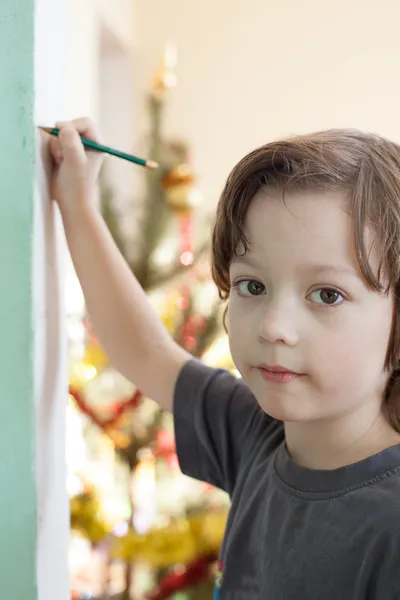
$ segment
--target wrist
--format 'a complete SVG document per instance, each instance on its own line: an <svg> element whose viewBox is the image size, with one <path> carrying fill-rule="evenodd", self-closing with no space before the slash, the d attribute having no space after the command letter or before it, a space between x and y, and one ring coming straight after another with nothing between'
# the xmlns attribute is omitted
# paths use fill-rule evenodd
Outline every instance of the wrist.
<svg viewBox="0 0 400 600"><path fill-rule="evenodd" d="M90 216L99 212L95 199L93 197L85 196L86 197L76 199L72 202L59 203L59 207L62 219L65 226L72 224L81 219L85 219Z"/></svg>

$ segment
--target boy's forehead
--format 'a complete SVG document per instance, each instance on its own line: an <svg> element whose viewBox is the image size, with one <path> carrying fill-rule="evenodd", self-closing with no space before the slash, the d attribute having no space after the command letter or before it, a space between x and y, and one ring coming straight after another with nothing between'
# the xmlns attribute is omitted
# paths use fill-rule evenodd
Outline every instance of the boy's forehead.
<svg viewBox="0 0 400 600"><path fill-rule="evenodd" d="M349 206L349 200L343 192L335 191L289 191L284 193L278 190L260 189L251 202L246 218L246 225L252 226L262 220L263 224L272 220L282 226L304 228L315 236L316 232L311 230L317 227L324 229L334 217L336 225L340 224L347 232L352 222Z"/></svg>
<svg viewBox="0 0 400 600"><path fill-rule="evenodd" d="M262 189L255 196L246 215L245 233L249 243L249 255L263 259L275 259L281 261L287 260L298 265L309 264L333 265L343 270L349 269L358 270L354 237L354 228L347 197L343 192L311 191L289 192L283 196L282 192ZM372 232L365 231L366 245L371 248L373 239Z"/></svg>
<svg viewBox="0 0 400 600"><path fill-rule="evenodd" d="M246 233L254 239L254 243L260 244L264 239L278 241L284 240L288 244L292 238L298 241L302 238L310 243L333 239L346 239L352 230L352 220L347 210L347 201L343 196L336 193L319 192L292 192L284 194L272 191L260 191L255 197L250 205L246 218L245 225Z"/></svg>

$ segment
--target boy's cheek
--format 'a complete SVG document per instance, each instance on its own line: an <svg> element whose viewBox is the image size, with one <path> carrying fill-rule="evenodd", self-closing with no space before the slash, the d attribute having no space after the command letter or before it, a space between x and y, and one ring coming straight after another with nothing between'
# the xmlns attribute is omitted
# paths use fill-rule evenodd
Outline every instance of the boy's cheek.
<svg viewBox="0 0 400 600"><path fill-rule="evenodd" d="M370 375L375 381L381 370L380 365L380 361L374 357L371 363L371 353L364 348L352 346L349 344L340 344L331 347L326 353L315 354L313 358L310 362L310 375L315 387L325 394L329 395L342 394L346 394L346 388L350 394L355 387L360 390L363 384L367 384Z"/></svg>

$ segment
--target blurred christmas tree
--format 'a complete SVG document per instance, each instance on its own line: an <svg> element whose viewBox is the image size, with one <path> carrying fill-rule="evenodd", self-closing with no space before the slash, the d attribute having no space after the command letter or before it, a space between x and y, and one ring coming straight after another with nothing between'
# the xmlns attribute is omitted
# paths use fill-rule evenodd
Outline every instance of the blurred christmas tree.
<svg viewBox="0 0 400 600"><path fill-rule="evenodd" d="M188 507L184 499L179 504L176 489L177 465L171 418L113 370L89 324L85 323L85 346L82 358L71 361L70 394L79 410L86 416L91 427L95 425L112 444L118 462L127 468L126 493L129 501L124 527L103 515L94 488L83 490L71 499L71 526L107 555L108 569L114 561L124 562L124 591L117 598L131 600L139 564L150 568L154 578L153 587L146 597L150 600L162 600L168 598L202 600L210 597L212 586L212 573L222 538L226 515L226 501L209 487L198 484ZM199 194L189 158L189 148L182 142L165 142L162 133L162 119L168 90L175 84L174 57L167 49L156 73L148 99L151 127L148 156L159 163L159 170L146 173L145 194L135 235L123 230L111 187L103 179L101 201L103 216L119 248L139 281L160 313L166 327L177 342L197 357L202 357L221 332L220 302L206 266L209 240L209 226L199 218ZM148 506L141 509L137 482L142 472L151 473L156 486L152 492L158 499L148 497L144 502L158 507L149 512ZM160 507L160 497L165 496L168 485L172 487L173 509L167 506ZM114 597L110 589L110 575L105 574L102 592L104 598ZM222 366L232 368L229 355L224 354L220 362Z"/></svg>

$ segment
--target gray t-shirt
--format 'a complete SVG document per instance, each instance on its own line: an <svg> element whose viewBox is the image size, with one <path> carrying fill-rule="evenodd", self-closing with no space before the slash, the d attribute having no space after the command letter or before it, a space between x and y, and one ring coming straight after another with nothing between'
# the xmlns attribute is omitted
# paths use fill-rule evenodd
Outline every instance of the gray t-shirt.
<svg viewBox="0 0 400 600"><path fill-rule="evenodd" d="M182 471L189 476L213 484L229 493L232 503L221 554L224 576L219 598L223 600L388 600L400 599L400 446L394 446L355 464L329 471L310 470L299 466L290 459L286 450L283 426L262 411L245 383L224 371L211 369L194 359L184 366L178 380L175 392L174 411L177 451Z"/></svg>

